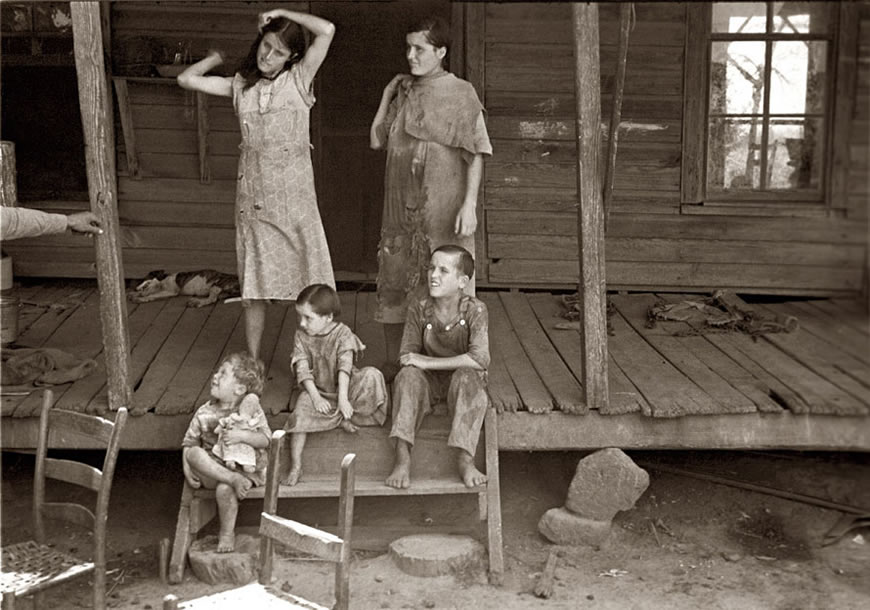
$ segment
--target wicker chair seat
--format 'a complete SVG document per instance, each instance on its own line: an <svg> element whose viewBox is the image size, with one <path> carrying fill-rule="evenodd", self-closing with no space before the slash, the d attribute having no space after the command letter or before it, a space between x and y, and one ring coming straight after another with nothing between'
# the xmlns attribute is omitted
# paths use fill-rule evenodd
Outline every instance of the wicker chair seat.
<svg viewBox="0 0 870 610"><path fill-rule="evenodd" d="M3 594L12 593L19 597L29 595L49 586L56 584L93 570L94 566L93 562L84 562L71 555L34 541L27 541L2 547L2 576L0 576L0 590Z"/></svg>

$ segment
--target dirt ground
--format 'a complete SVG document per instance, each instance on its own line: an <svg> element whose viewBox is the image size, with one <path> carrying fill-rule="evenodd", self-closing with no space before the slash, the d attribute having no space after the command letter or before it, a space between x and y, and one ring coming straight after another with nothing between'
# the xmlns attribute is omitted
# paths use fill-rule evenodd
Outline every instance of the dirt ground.
<svg viewBox="0 0 870 610"><path fill-rule="evenodd" d="M842 513L709 482L650 470L651 484L634 509L617 515L610 540L600 548L556 547L560 555L553 596L545 600L533 596L534 585L552 547L537 531L537 521L545 510L561 505L580 453L501 453L505 570L503 587L488 586L483 571L435 578L416 578L399 572L383 549L393 536L428 531L479 530L476 499L470 496L431 498L358 498L355 537L360 547L352 565L351 596L353 608L464 608L487 609L550 608L706 608L845 609L870 607L870 529L856 530L833 545L822 547L819 541ZM110 607L141 610L158 609L167 591L187 600L219 589L201 583L187 570L183 584L167 587L159 581L157 551L160 539L172 537L181 487L180 453L122 452L109 513ZM863 507L870 507L870 456L863 454L744 452L683 452L630 452L634 460L698 470ZM13 543L31 535L31 484L33 457L4 452L2 474L2 543ZM277 583L296 594L329 603L333 572L329 565L318 561L277 561ZM281 501L280 512L310 524L335 524L336 500ZM90 592L85 582L68 584L47 594L46 608L88 608ZM63 549L87 549L86 536L57 524L51 539ZM249 501L239 519L242 526L255 526L259 507ZM53 494L69 496L69 490L54 489Z"/></svg>

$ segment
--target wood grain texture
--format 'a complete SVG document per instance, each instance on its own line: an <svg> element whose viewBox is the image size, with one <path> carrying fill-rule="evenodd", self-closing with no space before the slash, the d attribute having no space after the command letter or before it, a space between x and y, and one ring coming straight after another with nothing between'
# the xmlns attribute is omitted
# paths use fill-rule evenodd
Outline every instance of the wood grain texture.
<svg viewBox="0 0 870 610"><path fill-rule="evenodd" d="M712 402L698 403L711 409L708 413L747 413L756 411L755 405L717 372L683 345L683 338L674 336L676 332L684 329L684 324L675 322L657 322L655 328L647 328L647 309L657 303L657 296L650 294L643 295L612 295L611 300L632 328L637 332L662 356L712 398Z"/></svg>
<svg viewBox="0 0 870 610"><path fill-rule="evenodd" d="M708 3L688 3L687 8L687 22L685 48L684 91L688 93L683 96L683 136L682 140L683 152L681 171L681 202L691 204L701 203L704 199L705 189L707 125L707 95L700 92L707 92L709 72L709 47L708 38L711 21L711 9Z"/></svg>
<svg viewBox="0 0 870 610"><path fill-rule="evenodd" d="M606 297L604 241L605 224L601 190L600 159L600 93L598 76L600 71L598 17L598 6L594 4L572 4L574 64L574 82L576 103L575 126L577 141L576 187L578 199L577 223L579 276L578 283L579 309L581 313L581 361L583 401L588 409L602 409L608 402Z"/></svg>
<svg viewBox="0 0 870 610"><path fill-rule="evenodd" d="M502 292L500 296L502 304L526 354L551 395L556 406L560 410L571 413L582 414L587 410L581 386L566 365L542 328L525 294Z"/></svg>
<svg viewBox="0 0 870 610"><path fill-rule="evenodd" d="M505 367L514 383L524 406L533 413L545 413L551 411L554 406L551 396L529 360L514 330L497 294L493 293L479 293L478 297L487 305L490 325L490 350L502 354Z"/></svg>
<svg viewBox="0 0 870 610"><path fill-rule="evenodd" d="M123 283L123 272L117 204L114 135L112 127L112 112L104 62L100 8L98 3L86 2L72 2L71 9L74 49L79 89L79 103L84 135L89 196L92 210L100 220L104 233L95 240L97 275L101 298L101 321L104 349L110 366L108 372L108 399L111 410L130 406L132 391L129 377L130 355L126 305Z"/></svg>

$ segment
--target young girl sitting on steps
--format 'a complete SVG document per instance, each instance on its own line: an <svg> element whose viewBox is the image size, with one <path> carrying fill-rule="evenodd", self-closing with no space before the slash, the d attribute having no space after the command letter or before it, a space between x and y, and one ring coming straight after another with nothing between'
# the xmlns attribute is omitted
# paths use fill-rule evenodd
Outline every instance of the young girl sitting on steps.
<svg viewBox="0 0 870 610"><path fill-rule="evenodd" d="M291 435L291 470L281 483L294 486L299 480L302 472L302 454L308 433L331 430L340 427L349 432L357 432L357 426L383 426L388 410L388 396L382 372L374 367L355 368L354 360L366 347L348 326L335 320L341 310L338 294L331 287L324 284L312 284L301 291L295 304L298 324L291 363L297 382L301 389L295 402L295 407L284 427Z"/></svg>

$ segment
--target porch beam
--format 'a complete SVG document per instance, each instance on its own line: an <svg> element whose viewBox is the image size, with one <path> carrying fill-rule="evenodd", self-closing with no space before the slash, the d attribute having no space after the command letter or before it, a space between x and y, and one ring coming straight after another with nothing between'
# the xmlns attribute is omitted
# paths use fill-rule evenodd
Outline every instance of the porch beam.
<svg viewBox="0 0 870 610"><path fill-rule="evenodd" d="M604 221L599 158L601 109L600 95L599 14L597 3L573 3L572 10L575 74L576 128L577 140L577 173L579 269L578 293L580 310L582 314L580 331L582 384L585 403L591 410L605 407L608 399L605 264L604 251Z"/></svg>
<svg viewBox="0 0 870 610"><path fill-rule="evenodd" d="M110 94L105 67L100 3L95 1L71 2L74 49L84 141L88 185L91 210L99 217L104 233L94 239L98 283L100 294L100 312L103 346L107 371L108 400L110 411L130 405L132 392L129 381L129 338L126 303L123 286L123 271L118 214L113 119Z"/></svg>
<svg viewBox="0 0 870 610"><path fill-rule="evenodd" d="M610 118L607 148L607 155L604 173L603 202L605 233L608 226L611 209L617 157L619 127L621 118L630 31L632 23L633 3L620 4L620 18L615 80Z"/></svg>

